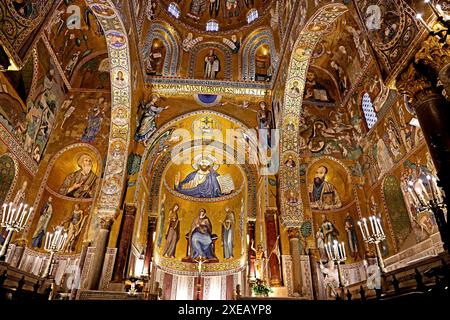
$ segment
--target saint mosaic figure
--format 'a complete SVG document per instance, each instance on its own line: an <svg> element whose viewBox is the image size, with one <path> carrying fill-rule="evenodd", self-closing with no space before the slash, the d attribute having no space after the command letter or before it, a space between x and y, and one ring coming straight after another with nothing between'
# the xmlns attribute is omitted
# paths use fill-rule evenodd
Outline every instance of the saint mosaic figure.
<svg viewBox="0 0 450 320"><path fill-rule="evenodd" d="M218 72L220 71L220 61L218 57L214 52L215 51L211 49L209 53L205 58L204 74L204 78L206 79L215 80Z"/></svg>
<svg viewBox="0 0 450 320"><path fill-rule="evenodd" d="M329 169L325 166L321 166L316 170L313 182L310 186L310 195L311 207L312 209L327 210L339 208L343 205L342 204L339 195L335 187L330 183L326 181L326 177Z"/></svg>
<svg viewBox="0 0 450 320"><path fill-rule="evenodd" d="M217 260L214 251L214 240L218 237L213 234L212 228L212 224L209 218L207 217L205 209L200 209L199 214L192 222L189 235L190 257L193 260L200 259L213 260Z"/></svg>
<svg viewBox="0 0 450 320"><path fill-rule="evenodd" d="M179 207L176 203L169 213L169 224L167 232L165 237L166 241L163 253L163 256L174 258L176 253L176 248L180 235L180 228L178 214Z"/></svg>
<svg viewBox="0 0 450 320"><path fill-rule="evenodd" d="M51 219L53 215L53 200L51 196L50 196L47 201L47 202L41 210L39 219L34 234L33 232L32 241L32 248L41 248L42 245L42 241L46 233Z"/></svg>
<svg viewBox="0 0 450 320"><path fill-rule="evenodd" d="M224 259L229 259L233 258L234 242L234 235L235 217L234 212L228 207L225 209L226 213L225 219L222 223L221 221L222 227L222 243L223 249Z"/></svg>
<svg viewBox="0 0 450 320"><path fill-rule="evenodd" d="M82 214L85 212L81 208L79 204L75 204L72 212L70 216L60 224L67 230L67 239L63 247L63 252L68 253L74 252L76 244L80 234L82 231L86 221L87 215Z"/></svg>
<svg viewBox="0 0 450 320"><path fill-rule="evenodd" d="M104 117L103 109L103 104L105 103L105 99L101 96L98 100L98 105L94 106L89 112L87 118L87 124L83 132L81 139L82 142L90 143L94 142L97 136L101 129L101 125Z"/></svg>
<svg viewBox="0 0 450 320"><path fill-rule="evenodd" d="M358 244L358 240L355 225L353 218L348 211L345 218L345 225L344 225L347 235L347 242L349 249L350 254L355 260L357 256L359 256Z"/></svg>
<svg viewBox="0 0 450 320"><path fill-rule="evenodd" d="M322 223L320 227L320 231L321 231L323 235L324 243L326 244L331 243L332 245L336 239L336 241L338 240L339 232L331 221L329 221L325 214L322 214Z"/></svg>
<svg viewBox="0 0 450 320"><path fill-rule="evenodd" d="M59 191L62 195L74 198L85 198L89 199L94 197L97 187L99 178L97 176L92 170L93 166L93 160L91 156L87 154L82 154L79 158L77 162L79 169L66 177Z"/></svg>
<svg viewBox="0 0 450 320"><path fill-rule="evenodd" d="M135 140L138 142L143 142L146 147L147 141L156 130L156 119L160 114L164 110L168 109L168 106L164 107L157 107L156 102L160 99L156 95L152 97L150 102L146 103L141 103L140 107L143 111L142 115L139 121L137 129L135 136Z"/></svg>

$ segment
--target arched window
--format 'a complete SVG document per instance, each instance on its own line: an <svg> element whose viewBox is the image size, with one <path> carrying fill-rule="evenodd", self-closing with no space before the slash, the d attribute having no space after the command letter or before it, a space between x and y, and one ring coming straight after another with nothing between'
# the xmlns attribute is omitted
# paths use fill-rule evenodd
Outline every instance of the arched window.
<svg viewBox="0 0 450 320"><path fill-rule="evenodd" d="M378 119L370 97L368 93L364 93L362 100L362 108L366 122L368 128L371 129L376 123Z"/></svg>
<svg viewBox="0 0 450 320"><path fill-rule="evenodd" d="M178 19L180 16L180 11L178 5L172 2L171 4L170 2L168 9L169 13L173 15L174 17Z"/></svg>
<svg viewBox="0 0 450 320"><path fill-rule="evenodd" d="M247 21L249 25L251 23L259 17L258 11L255 9L251 9L247 14Z"/></svg>
<svg viewBox="0 0 450 320"><path fill-rule="evenodd" d="M210 31L215 32L219 30L219 25L217 21L215 20L209 20L206 25L206 31Z"/></svg>

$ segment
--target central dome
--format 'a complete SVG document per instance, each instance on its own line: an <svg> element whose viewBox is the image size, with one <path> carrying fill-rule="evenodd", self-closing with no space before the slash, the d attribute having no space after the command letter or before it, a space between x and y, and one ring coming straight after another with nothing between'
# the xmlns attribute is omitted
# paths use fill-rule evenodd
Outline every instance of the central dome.
<svg viewBox="0 0 450 320"><path fill-rule="evenodd" d="M234 31L251 25L255 22L267 12L272 2L271 0L197 0L186 1L166 0L160 0L161 6L166 12L193 31L201 33L204 32L221 32Z"/></svg>

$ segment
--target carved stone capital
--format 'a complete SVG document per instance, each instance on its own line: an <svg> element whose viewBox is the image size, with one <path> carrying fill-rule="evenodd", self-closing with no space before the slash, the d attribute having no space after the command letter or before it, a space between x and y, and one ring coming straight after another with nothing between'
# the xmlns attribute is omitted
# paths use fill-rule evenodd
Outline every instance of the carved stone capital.
<svg viewBox="0 0 450 320"><path fill-rule="evenodd" d="M429 36L422 44L421 48L419 50L415 55L414 63L421 63L432 68L438 75L444 67L450 63L450 49L444 46L444 44L439 42L438 38L434 36Z"/></svg>
<svg viewBox="0 0 450 320"><path fill-rule="evenodd" d="M99 218L100 229L102 229L110 231L112 227L114 220L113 218L108 216L104 216Z"/></svg>
<svg viewBox="0 0 450 320"><path fill-rule="evenodd" d="M135 205L131 204L126 204L125 206L125 210L124 210L125 215L134 216L136 215L137 209Z"/></svg>
<svg viewBox="0 0 450 320"><path fill-rule="evenodd" d="M432 96L438 94L435 86L421 73L417 70L414 64L410 64L404 71L399 74L396 81L396 87L399 93L407 95L410 99L410 103L414 106L428 99Z"/></svg>
<svg viewBox="0 0 450 320"><path fill-rule="evenodd" d="M290 240L293 239L299 239L300 237L300 229L298 228L288 228L288 236Z"/></svg>

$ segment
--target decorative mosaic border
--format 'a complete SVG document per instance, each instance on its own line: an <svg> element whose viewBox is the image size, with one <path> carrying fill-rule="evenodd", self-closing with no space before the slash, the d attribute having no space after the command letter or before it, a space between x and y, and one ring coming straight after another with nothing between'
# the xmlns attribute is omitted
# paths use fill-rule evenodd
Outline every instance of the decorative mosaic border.
<svg viewBox="0 0 450 320"><path fill-rule="evenodd" d="M300 164L300 147L298 129L299 131L299 119L301 114L306 75L313 50L316 45L322 38L325 33L334 22L349 9L344 4L331 4L322 6L320 10L316 12L301 32L295 44L288 71L285 88L284 102L282 112L281 159L284 159L287 153L294 155L294 161ZM294 206L290 205L286 198L281 200L281 224L285 227L299 227L303 219L303 204L301 200ZM299 171L294 175L286 175L287 168L282 166L280 172L280 186L281 192L285 192L289 190L300 190L300 180ZM298 93L288 90L291 88L294 81L296 81L300 84Z"/></svg>
<svg viewBox="0 0 450 320"><path fill-rule="evenodd" d="M163 257L157 252L154 253L155 264L157 268L165 272L172 274L186 276L198 276L198 263L188 263L173 259L169 258ZM203 264L202 276L224 276L229 275L240 272L246 268L247 258L246 256L242 256L240 259L229 262L207 263Z"/></svg>
<svg viewBox="0 0 450 320"><path fill-rule="evenodd" d="M109 138L108 154L106 159L105 172L114 172L115 163L120 162L126 163L130 141L131 131L131 64L127 31L116 8L110 0L85 0L87 4L91 7L94 14L102 27L105 34L110 62L112 104L111 109L111 126ZM125 167L119 173L115 173L107 180L102 180L99 197L97 205L99 215L103 215L114 216L120 206L120 202L125 180L126 172ZM118 34L125 40L122 42L112 42L111 34ZM96 12L96 6L102 6L107 9L107 14L100 14ZM119 71L123 74L124 81L115 81L115 76Z"/></svg>
<svg viewBox="0 0 450 320"><path fill-rule="evenodd" d="M28 173L34 177L38 169L38 166L34 160L30 157L7 129L0 123L0 138L5 144L11 153L14 154L19 161L25 168L28 172Z"/></svg>

